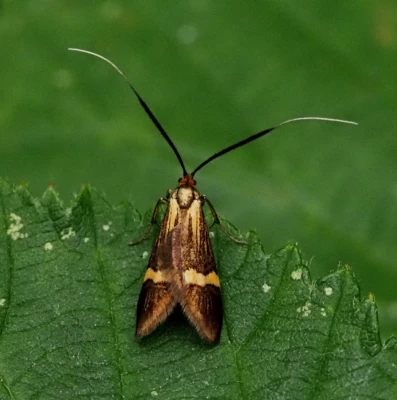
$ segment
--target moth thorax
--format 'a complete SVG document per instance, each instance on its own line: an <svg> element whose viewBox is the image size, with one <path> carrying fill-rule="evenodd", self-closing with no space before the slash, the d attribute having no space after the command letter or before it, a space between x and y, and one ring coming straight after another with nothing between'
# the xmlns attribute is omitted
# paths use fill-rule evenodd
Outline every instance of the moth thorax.
<svg viewBox="0 0 397 400"><path fill-rule="evenodd" d="M198 192L194 189L188 186L182 186L177 189L177 201L178 203L181 208L189 208L193 201L193 200L197 199L196 200L200 197Z"/></svg>

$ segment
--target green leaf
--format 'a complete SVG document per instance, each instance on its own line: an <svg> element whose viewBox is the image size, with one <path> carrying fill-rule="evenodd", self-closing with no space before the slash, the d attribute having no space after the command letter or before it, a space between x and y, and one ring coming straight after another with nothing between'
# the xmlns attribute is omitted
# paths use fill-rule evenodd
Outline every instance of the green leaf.
<svg viewBox="0 0 397 400"><path fill-rule="evenodd" d="M270 256L265 254L255 233L247 234L248 246L237 245L215 227L212 238L221 278L225 309L224 327L220 344L216 346L205 345L181 315L175 314L151 336L139 342L133 336L136 303L155 232L151 239L133 247L126 246L128 242L139 237L148 222L149 214L143 220L134 208L126 203L114 208L95 190L85 186L69 207L64 207L55 191L50 187L40 200L33 198L25 186L14 187L2 181L0 185L0 399L72 399L82 398L105 399L264 399L315 399L366 398L389 399L397 397L397 353L395 339L382 344L379 335L376 307L373 296L361 302L357 282L348 266L340 266L337 271L316 281L311 281L308 264L302 261L298 246L292 243Z"/></svg>

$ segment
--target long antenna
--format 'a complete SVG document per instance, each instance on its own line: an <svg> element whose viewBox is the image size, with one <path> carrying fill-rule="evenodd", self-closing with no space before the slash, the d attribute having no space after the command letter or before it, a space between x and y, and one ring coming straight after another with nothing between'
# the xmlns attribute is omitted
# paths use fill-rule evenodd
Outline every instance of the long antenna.
<svg viewBox="0 0 397 400"><path fill-rule="evenodd" d="M185 167L181 156L178 151L176 147L166 132L143 99L141 97L121 70L112 62L103 56L93 52L81 49L75 48L68 48L68 50L73 51L84 53L97 57L103 60L109 64L123 77L138 99L141 105L151 120L165 139L170 146L174 152L182 168L183 172L183 176L187 176L187 172Z"/></svg>
<svg viewBox="0 0 397 400"><path fill-rule="evenodd" d="M299 117L301 118L296 118L285 121L273 127L264 130L256 134L252 135L245 139L240 141L235 144L228 147L216 153L203 162L191 173L191 178L201 169L210 162L219 157L231 151L247 144L255 140L288 123L306 120L316 120L332 122L343 123L347 124L358 125L356 122L337 119L328 118L320 117Z"/></svg>

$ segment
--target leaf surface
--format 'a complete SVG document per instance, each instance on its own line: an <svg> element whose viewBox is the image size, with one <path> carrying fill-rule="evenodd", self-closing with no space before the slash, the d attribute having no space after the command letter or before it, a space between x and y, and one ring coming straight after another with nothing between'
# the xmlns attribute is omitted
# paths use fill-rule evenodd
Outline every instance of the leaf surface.
<svg viewBox="0 0 397 400"><path fill-rule="evenodd" d="M389 399L397 396L397 353L394 338L384 344L380 341L376 307L373 296L361 302L357 281L348 266L342 266L335 272L316 281L311 280L308 264L303 262L297 244L289 244L271 256L265 254L255 233L247 233L248 246L236 245L216 227L212 230L212 239L219 269L225 306L224 326L220 345L212 346L203 343L183 317L176 313L152 335L139 342L134 338L135 308L143 276L156 232L146 241L134 247L127 246L128 242L139 237L148 222L150 213L143 219L128 202L114 208L95 190L87 187L65 208L53 189L49 188L40 200L33 198L25 186L14 187L2 181L0 185L0 399L68 399L72 398L119 399L264 399L324 399L359 398ZM235 229L225 222L229 230Z"/></svg>

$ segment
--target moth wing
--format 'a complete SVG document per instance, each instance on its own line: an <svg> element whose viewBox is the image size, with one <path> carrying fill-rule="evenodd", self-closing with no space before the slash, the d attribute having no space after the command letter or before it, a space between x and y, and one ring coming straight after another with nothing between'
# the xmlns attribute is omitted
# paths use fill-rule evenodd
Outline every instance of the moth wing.
<svg viewBox="0 0 397 400"><path fill-rule="evenodd" d="M168 316L174 309L176 301L170 290L169 283L165 282L154 282L152 279L144 281L140 294L137 307L136 336L139 337L143 337L149 334L157 328L161 323L165 321Z"/></svg>
<svg viewBox="0 0 397 400"><path fill-rule="evenodd" d="M136 334L137 337L143 337L148 335L158 327L165 320L175 307L177 300L173 291L175 275L172 257L172 250L173 242L172 235L169 234L178 222L178 210L170 210L171 207L179 207L174 203L170 203L165 216L161 225L159 235L155 243L149 262L140 293L137 305Z"/></svg>
<svg viewBox="0 0 397 400"><path fill-rule="evenodd" d="M182 295L179 301L185 314L202 338L211 343L215 343L219 341L222 327L223 315L223 307L219 279L217 273L216 265L207 225L205 221L201 202L197 199L186 212L188 217L181 219L181 229L182 241L186 244L181 248L183 253L181 258L183 274L182 285Z"/></svg>
<svg viewBox="0 0 397 400"><path fill-rule="evenodd" d="M203 287L191 284L186 287L185 300L182 304L182 307L188 319L195 328L202 338L211 343L215 343L219 342L222 327L223 309L220 288L209 284L207 284Z"/></svg>

